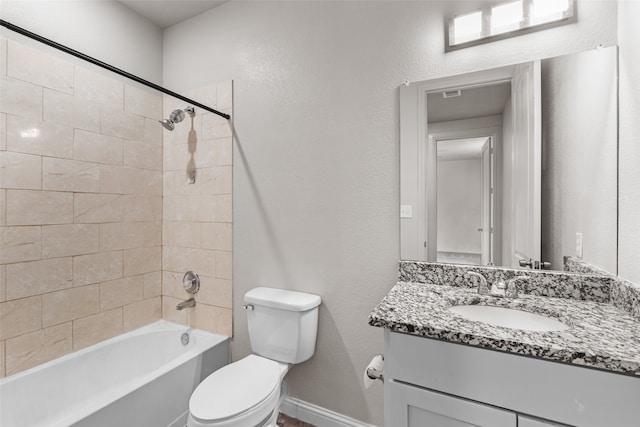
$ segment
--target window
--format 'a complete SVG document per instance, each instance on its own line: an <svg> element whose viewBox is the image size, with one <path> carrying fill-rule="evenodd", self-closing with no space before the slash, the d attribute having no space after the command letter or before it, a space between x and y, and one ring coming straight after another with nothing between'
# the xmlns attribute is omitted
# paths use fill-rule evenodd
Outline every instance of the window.
<svg viewBox="0 0 640 427"><path fill-rule="evenodd" d="M449 19L445 34L445 51L451 51L520 35L557 26L576 22L576 18L574 0L511 0L505 2L497 3L483 9L455 16Z"/></svg>

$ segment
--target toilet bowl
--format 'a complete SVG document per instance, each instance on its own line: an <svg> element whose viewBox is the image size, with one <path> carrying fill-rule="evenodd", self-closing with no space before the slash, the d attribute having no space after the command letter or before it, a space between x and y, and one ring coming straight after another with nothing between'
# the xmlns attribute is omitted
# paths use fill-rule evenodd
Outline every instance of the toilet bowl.
<svg viewBox="0 0 640 427"><path fill-rule="evenodd" d="M315 352L317 329L318 307L321 301L320 296L304 293L263 287L253 289L245 294L245 307L248 316L249 336L254 353L214 372L198 385L190 399L187 427L275 427L279 408L286 394L286 384L283 379L292 364L300 363L310 358Z"/></svg>
<svg viewBox="0 0 640 427"><path fill-rule="evenodd" d="M266 426L283 397L283 378L289 368L288 364L275 361L255 355L249 355L243 359L222 368L207 377L196 389L192 395L189 404L190 413L188 423L188 427L231 427Z"/></svg>

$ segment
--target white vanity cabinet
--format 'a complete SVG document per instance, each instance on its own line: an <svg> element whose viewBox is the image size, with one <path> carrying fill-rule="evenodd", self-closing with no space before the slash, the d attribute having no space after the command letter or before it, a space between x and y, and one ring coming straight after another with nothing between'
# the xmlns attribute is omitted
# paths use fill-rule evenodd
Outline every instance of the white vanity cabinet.
<svg viewBox="0 0 640 427"><path fill-rule="evenodd" d="M566 426L593 427L638 427L640 418L640 378L511 354L385 330L385 372L384 397L385 427L455 427L476 426L499 427L553 427Z"/></svg>

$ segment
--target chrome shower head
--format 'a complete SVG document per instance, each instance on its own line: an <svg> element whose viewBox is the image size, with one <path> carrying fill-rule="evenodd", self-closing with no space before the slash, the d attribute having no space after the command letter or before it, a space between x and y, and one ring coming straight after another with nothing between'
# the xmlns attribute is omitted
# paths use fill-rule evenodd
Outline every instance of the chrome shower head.
<svg viewBox="0 0 640 427"><path fill-rule="evenodd" d="M159 121L166 130L173 131L175 128L175 124L183 121L185 116L185 112L188 113L192 118L195 114L195 111L193 107L188 106L184 110L180 109L174 110L170 115L168 119L164 119Z"/></svg>

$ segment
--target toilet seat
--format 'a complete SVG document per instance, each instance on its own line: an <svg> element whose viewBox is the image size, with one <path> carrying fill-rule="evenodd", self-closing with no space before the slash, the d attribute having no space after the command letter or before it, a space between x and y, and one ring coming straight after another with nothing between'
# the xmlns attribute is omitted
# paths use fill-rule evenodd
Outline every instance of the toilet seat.
<svg viewBox="0 0 640 427"><path fill-rule="evenodd" d="M194 391L189 402L189 427L218 426L223 427L256 425L270 416L278 401L280 394L280 387L283 369L280 363L255 355L250 355L245 358L221 368L207 377Z"/></svg>

